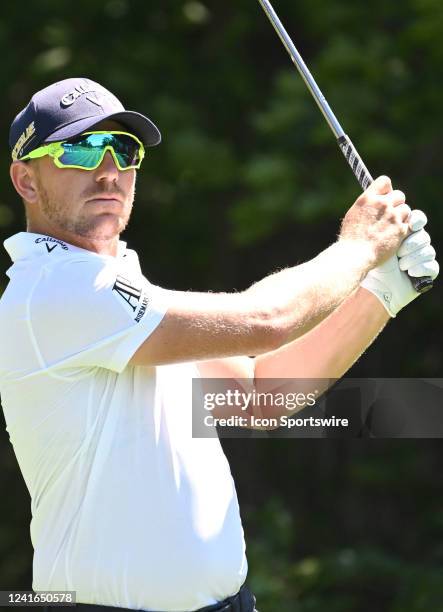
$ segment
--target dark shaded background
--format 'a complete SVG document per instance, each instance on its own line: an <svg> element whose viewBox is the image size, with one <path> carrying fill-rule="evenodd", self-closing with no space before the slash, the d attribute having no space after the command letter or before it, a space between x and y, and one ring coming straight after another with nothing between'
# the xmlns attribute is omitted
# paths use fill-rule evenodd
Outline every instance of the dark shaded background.
<svg viewBox="0 0 443 612"><path fill-rule="evenodd" d="M257 2L244 0L234 2L113 0L65 2L43 0L25 3L9 3L0 23L1 79L2 86L0 128L4 145L0 152L4 180L0 204L1 240L25 228L22 207L9 182L7 139L10 122L37 89L68 76L89 76L112 90L128 107L150 115L163 131L163 146L150 151L141 171L132 224L123 237L139 252L146 277L163 287L210 291L242 289L271 271L309 259L335 240L341 218L360 192L325 123ZM416 612L443 611L443 475L439 441L253 440L223 440L237 484L248 545L251 583L258 596L260 612L322 612L363 611ZM373 175L387 174L407 193L409 203L426 211L437 251L442 241L442 129L443 5L441 0L372 0L369 4L363 0L274 0L274 6ZM359 377L441 377L442 365L440 322L441 283L400 314L350 372ZM0 508L0 590L31 587L32 552L29 538L30 502L5 431L0 438L2 501ZM9 267L8 255L0 253L1 269ZM0 293L8 279L0 279Z"/></svg>

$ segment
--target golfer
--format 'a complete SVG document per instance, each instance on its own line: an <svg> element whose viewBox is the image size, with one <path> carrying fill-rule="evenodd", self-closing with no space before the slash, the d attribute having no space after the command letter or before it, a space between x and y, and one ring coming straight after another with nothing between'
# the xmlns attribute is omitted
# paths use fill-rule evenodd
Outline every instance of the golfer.
<svg viewBox="0 0 443 612"><path fill-rule="evenodd" d="M31 538L34 550L33 589L37 591L75 591L79 609L101 612L118 609L170 612L196 611L253 612L256 600L246 586L247 564L239 507L229 467L217 438L193 439L191 435L191 380L199 376L249 379L311 377L340 378L391 318L417 296L406 274L437 277L438 267L422 213L410 210L401 191L394 190L388 177L380 177L357 200L344 217L338 240L311 261L270 275L244 292L220 294L170 291L151 284L141 270L138 257L119 237L129 222L134 199L136 177L147 148L160 144L160 133L152 121L137 112L127 111L112 93L87 78L70 78L38 91L13 121L10 132L11 180L26 209L27 230L11 237L3 243L12 260L8 285L0 301L0 391L8 432L32 501Z"/></svg>

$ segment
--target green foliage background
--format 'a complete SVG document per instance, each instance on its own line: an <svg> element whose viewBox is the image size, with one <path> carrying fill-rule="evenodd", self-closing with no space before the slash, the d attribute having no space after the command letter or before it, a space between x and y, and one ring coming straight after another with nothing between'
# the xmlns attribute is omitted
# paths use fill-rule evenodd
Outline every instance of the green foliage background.
<svg viewBox="0 0 443 612"><path fill-rule="evenodd" d="M43 0L8 4L0 20L1 79L2 87L0 129L4 145L0 153L4 179L0 202L0 239L25 229L21 205L9 183L7 138L10 122L35 91L56 80L72 76L87 76L110 88L128 107L150 115L163 131L163 144L150 152L139 178L133 221L124 238L139 251L146 276L156 283L171 288L215 291L241 289L275 269L309 259L335 239L341 218L360 191L318 110L260 8L253 0L218 2L182 0L79 0L72 2ZM443 508L441 451L439 441L357 441L231 440L223 442L237 483L247 539L251 583L259 598L261 612L373 611L414 612L443 610ZM426 210L437 251L442 241L442 129L443 5L441 0L332 0L274 0L274 5L325 94L374 176L387 173L407 194L410 204ZM432 292L406 309L390 325L350 373L359 376L440 377L442 369L440 322L441 287L438 282ZM30 588L29 499L5 433L1 437L0 458L3 497L0 513L0 589ZM2 270L10 266L6 252L0 252ZM0 293L8 279L0 278Z"/></svg>

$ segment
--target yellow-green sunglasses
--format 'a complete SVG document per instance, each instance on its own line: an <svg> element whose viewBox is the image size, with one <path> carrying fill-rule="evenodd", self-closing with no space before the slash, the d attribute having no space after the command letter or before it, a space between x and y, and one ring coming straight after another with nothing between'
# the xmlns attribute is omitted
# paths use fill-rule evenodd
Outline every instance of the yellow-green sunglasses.
<svg viewBox="0 0 443 612"><path fill-rule="evenodd" d="M20 159L20 161L39 158L47 155L51 157L58 168L72 168L86 170L96 170L102 162L106 151L110 152L118 169L122 171L139 168L146 152L143 145L137 137L130 133L118 131L92 131L64 141L49 143L34 150Z"/></svg>

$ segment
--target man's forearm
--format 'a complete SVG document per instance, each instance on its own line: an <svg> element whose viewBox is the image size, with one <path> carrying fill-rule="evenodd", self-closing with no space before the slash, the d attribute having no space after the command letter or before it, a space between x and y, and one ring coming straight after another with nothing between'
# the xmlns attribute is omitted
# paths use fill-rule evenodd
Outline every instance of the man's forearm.
<svg viewBox="0 0 443 612"><path fill-rule="evenodd" d="M257 390L265 390L261 387L268 385L265 379L318 379L315 383L317 387L320 379L329 379L331 382L342 377L353 364L373 341L386 324L390 317L381 303L374 295L361 287L348 298L325 320L304 336L272 352L256 357L254 373ZM289 414L286 410L280 414Z"/></svg>
<svg viewBox="0 0 443 612"><path fill-rule="evenodd" d="M255 357L255 378L340 378L369 346L386 324L390 317L380 301L372 294L363 288L360 288L350 296L329 316L321 323L302 337L274 351Z"/></svg>
<svg viewBox="0 0 443 612"><path fill-rule="evenodd" d="M131 365L157 365L176 362L205 360L240 355L258 355L271 351L304 334L316 325L341 303L356 287L373 263L372 252L367 244L355 241L339 241L309 262L274 274L241 293L233 294L206 294L166 291L164 298L169 305L168 311L159 327L138 349L131 360Z"/></svg>
<svg viewBox="0 0 443 612"><path fill-rule="evenodd" d="M267 304L284 320L284 326L287 331L286 343L303 335L316 326L332 312L354 291L370 268L374 265L373 255L367 244L344 240L335 243L312 260L298 266L280 271L254 284L246 293L250 295L263 306Z"/></svg>

